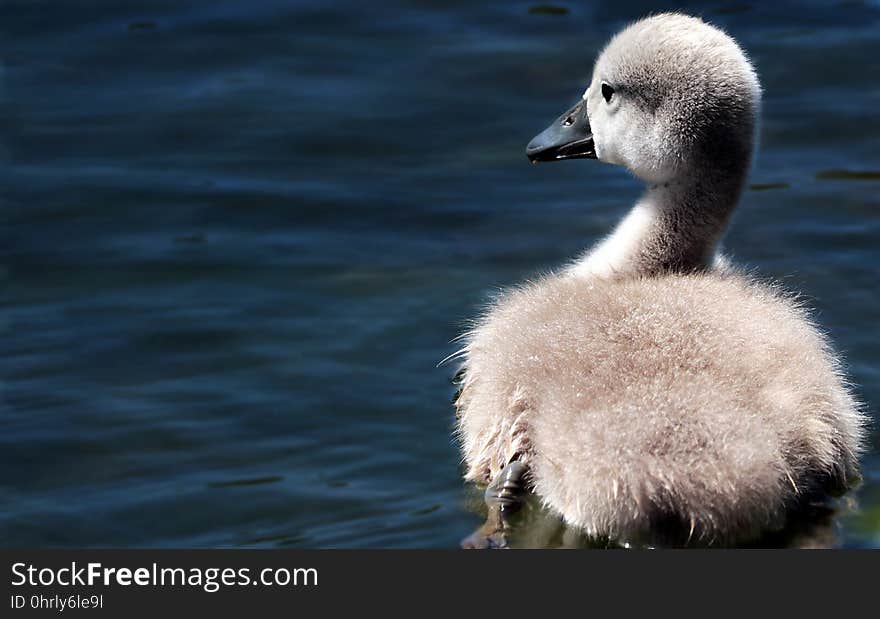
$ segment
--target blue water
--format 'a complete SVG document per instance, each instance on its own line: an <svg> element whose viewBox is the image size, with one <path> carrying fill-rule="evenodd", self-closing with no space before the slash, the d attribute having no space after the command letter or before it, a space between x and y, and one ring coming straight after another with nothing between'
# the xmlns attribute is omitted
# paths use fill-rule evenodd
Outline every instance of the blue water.
<svg viewBox="0 0 880 619"><path fill-rule="evenodd" d="M601 44L627 21L671 5L626 0L604 3L554 2L555 11L524 1L485 2L89 1L48 2L7 0L0 7L0 162L0 353L0 543L4 546L139 546L452 547L481 520L473 496L462 484L452 429L452 369L434 365L455 348L449 342L494 290L560 264L607 232L641 190L623 170L590 162L529 167L523 153L526 142L582 92ZM697 2L688 9L722 26L741 41L758 67L766 91L761 156L726 243L738 261L805 293L847 361L858 393L874 415L880 405L880 241L880 2L732 3ZM835 519L839 546L880 546L880 439L875 431L857 506Z"/></svg>

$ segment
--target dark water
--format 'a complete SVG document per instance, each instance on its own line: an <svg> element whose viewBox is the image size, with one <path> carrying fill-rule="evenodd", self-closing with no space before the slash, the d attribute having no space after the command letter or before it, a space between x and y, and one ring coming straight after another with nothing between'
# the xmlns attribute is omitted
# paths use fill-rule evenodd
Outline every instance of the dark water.
<svg viewBox="0 0 880 619"><path fill-rule="evenodd" d="M526 141L583 91L597 49L626 21L670 5L631 1L600 3L557 2L563 10L535 9L534 2L182 2L6 1L2 4L2 169L0 467L0 541L1 545L402 547L453 546L480 521L460 480L452 426L450 369L434 365L454 348L449 342L492 290L559 264L604 234L640 192L622 170L588 162L529 167L522 152ZM880 405L879 271L880 259L880 2L748 3L718 1L690 7L737 36L757 63L766 91L761 157L726 244L738 260L805 292L849 363L858 392L874 413ZM875 433L857 509L836 520L843 546L880 546L880 464Z"/></svg>

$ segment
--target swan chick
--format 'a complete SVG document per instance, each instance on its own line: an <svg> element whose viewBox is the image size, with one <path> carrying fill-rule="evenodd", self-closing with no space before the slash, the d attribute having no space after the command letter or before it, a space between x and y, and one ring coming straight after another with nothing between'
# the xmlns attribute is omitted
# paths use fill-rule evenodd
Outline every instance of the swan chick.
<svg viewBox="0 0 880 619"><path fill-rule="evenodd" d="M617 34L600 54L583 98L528 145L527 156L534 162L585 158L626 167L647 189L615 231L564 269L501 294L468 334L462 353L461 391L456 401L457 427L468 481L486 485L489 509L511 510L513 489L530 488L547 508L591 537L675 544L740 544L783 526L793 512L813 499L846 490L857 482L865 419L842 373L840 361L799 302L776 286L760 283L736 270L719 252L719 243L742 192L755 149L761 94L758 78L747 57L731 36L699 19L679 14L660 14L638 21Z"/></svg>

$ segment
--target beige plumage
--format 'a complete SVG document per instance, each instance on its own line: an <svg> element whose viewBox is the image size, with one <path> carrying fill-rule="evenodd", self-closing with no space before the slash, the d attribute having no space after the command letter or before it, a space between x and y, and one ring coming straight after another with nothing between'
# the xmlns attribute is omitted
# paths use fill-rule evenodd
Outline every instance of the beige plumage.
<svg viewBox="0 0 880 619"><path fill-rule="evenodd" d="M787 515L811 498L850 487L857 479L864 418L848 388L835 355L802 306L789 295L729 268L715 248L741 192L751 157L760 99L756 75L739 47L725 33L694 18L669 13L638 22L613 39L600 58L585 99L599 160L624 165L650 187L625 221L611 236L569 267L501 295L466 338L461 394L455 403L467 480L488 484L513 460L527 465L529 486L546 506L589 535L619 539L665 539L677 543L740 543L784 524ZM606 82L614 86L615 109L597 89Z"/></svg>

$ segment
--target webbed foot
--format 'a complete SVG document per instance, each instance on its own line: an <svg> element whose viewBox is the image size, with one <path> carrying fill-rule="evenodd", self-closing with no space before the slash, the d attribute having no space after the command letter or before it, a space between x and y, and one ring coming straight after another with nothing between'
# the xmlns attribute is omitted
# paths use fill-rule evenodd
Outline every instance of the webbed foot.
<svg viewBox="0 0 880 619"><path fill-rule="evenodd" d="M489 549L506 548L508 544L507 536L510 526L509 518L522 507L527 489L526 477L528 472L528 467L519 461L513 461L503 468L487 488L483 496L488 508L487 521L473 533L461 542L461 547L465 549Z"/></svg>
<svg viewBox="0 0 880 619"><path fill-rule="evenodd" d="M485 501L490 508L497 507L500 511L502 519L510 516L521 508L526 490L526 475L529 469L519 461L514 461L505 466L502 470L490 484L485 491Z"/></svg>

